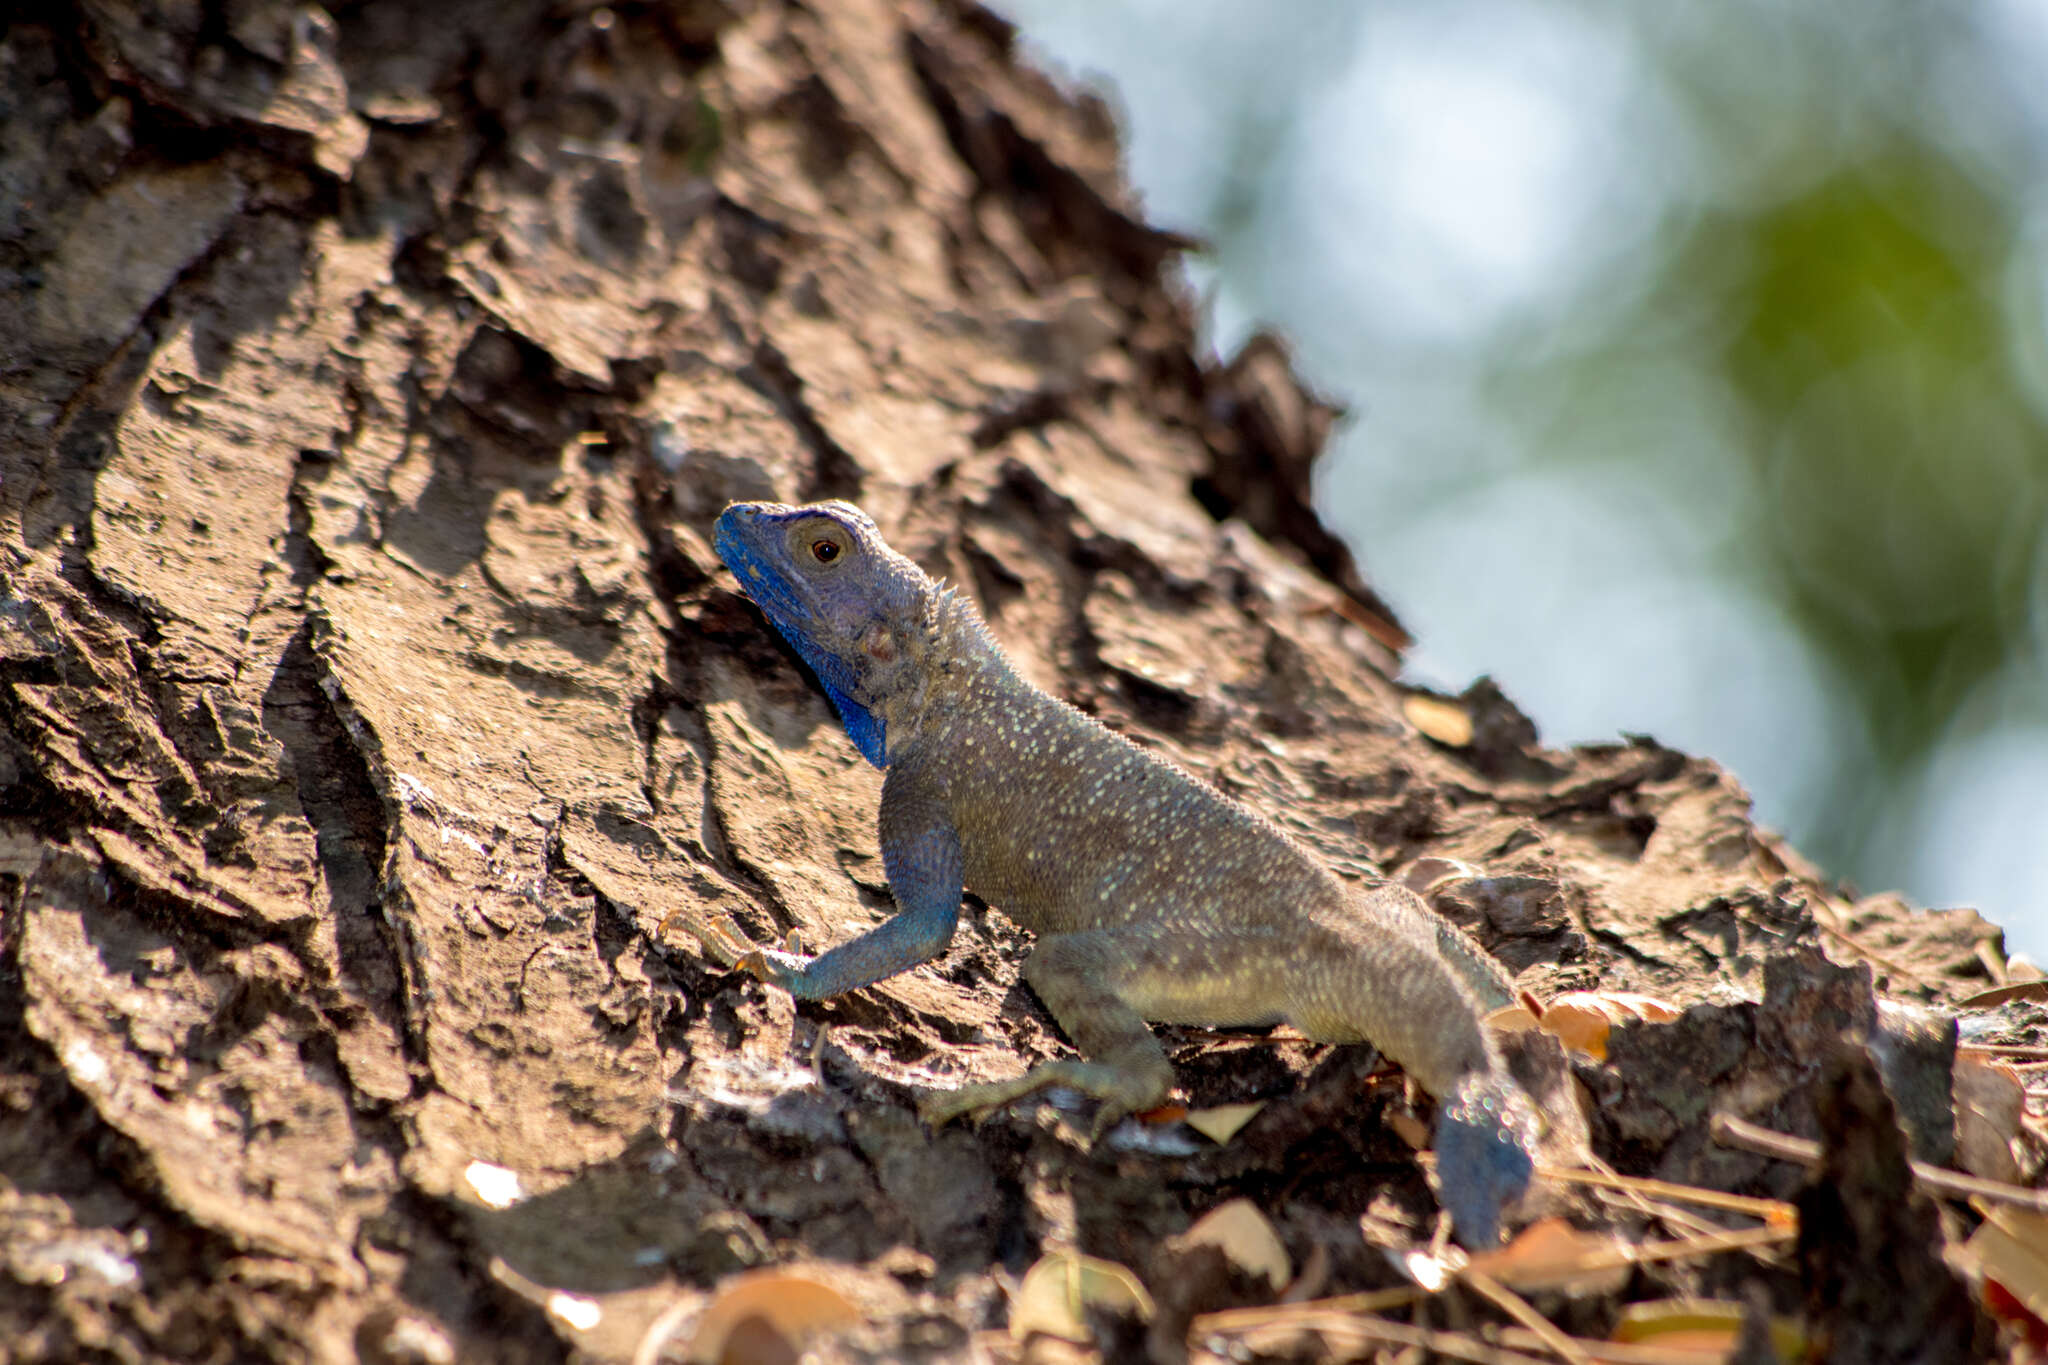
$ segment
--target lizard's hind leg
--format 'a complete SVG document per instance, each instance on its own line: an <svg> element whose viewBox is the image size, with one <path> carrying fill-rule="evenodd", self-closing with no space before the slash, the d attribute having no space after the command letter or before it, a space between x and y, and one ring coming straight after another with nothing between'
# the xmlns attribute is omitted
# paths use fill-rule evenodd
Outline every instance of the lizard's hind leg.
<svg viewBox="0 0 2048 1365"><path fill-rule="evenodd" d="M1017 1079L968 1086L928 1096L919 1106L923 1117L935 1126L960 1116L978 1117L1048 1087L1065 1086L1100 1101L1091 1141L1126 1115L1158 1107L1168 1098L1174 1079L1170 1062L1146 1020L1215 1025L1276 1022L1282 1009L1259 1002L1263 983L1275 979L1276 959L1289 951L1283 940L1258 932L1205 936L1169 924L1048 935L1040 939L1024 967L1025 978L1083 1056L1041 1064Z"/></svg>

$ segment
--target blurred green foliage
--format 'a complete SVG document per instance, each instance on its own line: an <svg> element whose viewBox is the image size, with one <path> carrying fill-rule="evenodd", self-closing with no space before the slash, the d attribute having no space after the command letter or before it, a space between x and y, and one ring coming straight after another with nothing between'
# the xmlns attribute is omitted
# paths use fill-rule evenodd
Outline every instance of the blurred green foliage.
<svg viewBox="0 0 2048 1365"><path fill-rule="evenodd" d="M1304 370L1360 413L1325 483L1331 518L1357 539L1369 573L1439 646L1438 668L1495 671L1558 740L1650 725L1758 780L1760 807L1831 872L1942 904L1968 897L2048 945L2048 128L2048 9L2037 0L1928 5L1917 0L1691 0L1628 7L1601 0L1294 0L1278 9L1222 0L1008 0L1007 8L1064 62L1114 81L1129 119L1132 171L1153 212L1214 244L1191 268L1225 349L1259 323L1297 339ZM1703 622L1678 648L1655 610Z"/></svg>
<svg viewBox="0 0 2048 1365"><path fill-rule="evenodd" d="M1651 282L1628 308L1607 318L1596 349L1540 357L1533 369L1510 363L1495 374L1504 396L1562 385L1566 393L1625 383L1639 347L1673 348L1720 387L1739 438L1731 448L1748 467L1749 504L1719 556L1719 569L1782 607L1849 685L1838 702L1855 711L1870 748L1841 756L1825 803L1800 822L1809 851L1840 870L1870 866L1885 795L1917 771L1974 690L2038 646L2028 617L2048 486L2048 431L2031 399L2002 291L2019 232L2019 185L1976 177L1938 146L1901 127L1787 197L1707 209L1672 233ZM1578 411L1551 392L1535 408L1551 420L1541 444L1557 457L1579 439Z"/></svg>

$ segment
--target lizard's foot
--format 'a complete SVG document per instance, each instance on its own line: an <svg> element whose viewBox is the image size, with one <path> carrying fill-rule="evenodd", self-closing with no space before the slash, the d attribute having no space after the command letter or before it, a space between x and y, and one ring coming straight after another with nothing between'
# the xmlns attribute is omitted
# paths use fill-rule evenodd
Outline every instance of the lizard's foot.
<svg viewBox="0 0 2048 1365"><path fill-rule="evenodd" d="M702 918L685 910L675 910L666 915L657 927L656 936L665 938L673 928L680 927L696 940L702 953L722 967L731 968L736 966L742 957L754 947L728 920L714 921Z"/></svg>
<svg viewBox="0 0 2048 1365"><path fill-rule="evenodd" d="M1435 1134L1440 1201L1451 1214L1460 1241L1471 1250L1490 1249L1498 1244L1500 1214L1527 1189L1534 1168L1533 1149L1539 1120L1528 1099L1510 1082L1490 1076L1468 1076L1440 1105Z"/></svg>
<svg viewBox="0 0 2048 1365"><path fill-rule="evenodd" d="M1038 1065L1025 1075L1011 1080L976 1084L928 1094L917 1104L920 1117L934 1129L962 1116L978 1122L1000 1108L1050 1087L1061 1086L1074 1089L1100 1102L1089 1137L1091 1147L1121 1119L1131 1114L1159 1107L1170 1089L1170 1078L1162 1083L1157 1077L1086 1060L1064 1059Z"/></svg>
<svg viewBox="0 0 2048 1365"><path fill-rule="evenodd" d="M682 910L666 915L656 932L663 935L673 926L678 925L695 938L705 956L725 968L748 971L762 981L788 989L813 959L793 951L784 952L759 947L746 938L729 920L713 921L701 919ZM793 930L787 941L793 949L797 939Z"/></svg>
<svg viewBox="0 0 2048 1365"><path fill-rule="evenodd" d="M918 1116L931 1128L937 1129L957 1119L965 1118L978 1123L997 1110L1018 1099L1026 1097L1038 1088L1027 1075L1014 1081L972 1084L952 1090L932 1092L920 1097L917 1103Z"/></svg>
<svg viewBox="0 0 2048 1365"><path fill-rule="evenodd" d="M732 965L737 969L747 971L762 981L799 995L808 994L800 989L806 970L815 959L808 956L756 947L745 953Z"/></svg>

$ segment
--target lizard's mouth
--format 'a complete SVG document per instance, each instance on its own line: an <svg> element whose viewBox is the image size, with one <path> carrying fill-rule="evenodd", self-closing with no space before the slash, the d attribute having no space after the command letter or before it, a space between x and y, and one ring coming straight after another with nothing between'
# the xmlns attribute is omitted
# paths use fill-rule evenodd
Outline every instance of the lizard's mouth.
<svg viewBox="0 0 2048 1365"><path fill-rule="evenodd" d="M784 576L778 573L749 541L748 532L751 528L743 506L733 506L721 513L715 524L713 546L720 558L733 572L750 598L781 627L806 626L813 620L813 613Z"/></svg>

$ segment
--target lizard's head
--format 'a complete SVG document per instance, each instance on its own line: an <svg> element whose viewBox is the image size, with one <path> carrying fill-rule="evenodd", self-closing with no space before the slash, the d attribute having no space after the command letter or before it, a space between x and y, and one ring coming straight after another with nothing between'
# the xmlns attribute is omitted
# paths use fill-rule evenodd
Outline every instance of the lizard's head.
<svg viewBox="0 0 2048 1365"><path fill-rule="evenodd" d="M748 594L818 676L839 711L848 734L877 767L887 762L883 723L876 707L907 678L910 633L924 618L935 585L914 563L887 547L871 518L850 503L830 501L798 506L770 503L733 503L722 512L715 523L714 547Z"/></svg>

